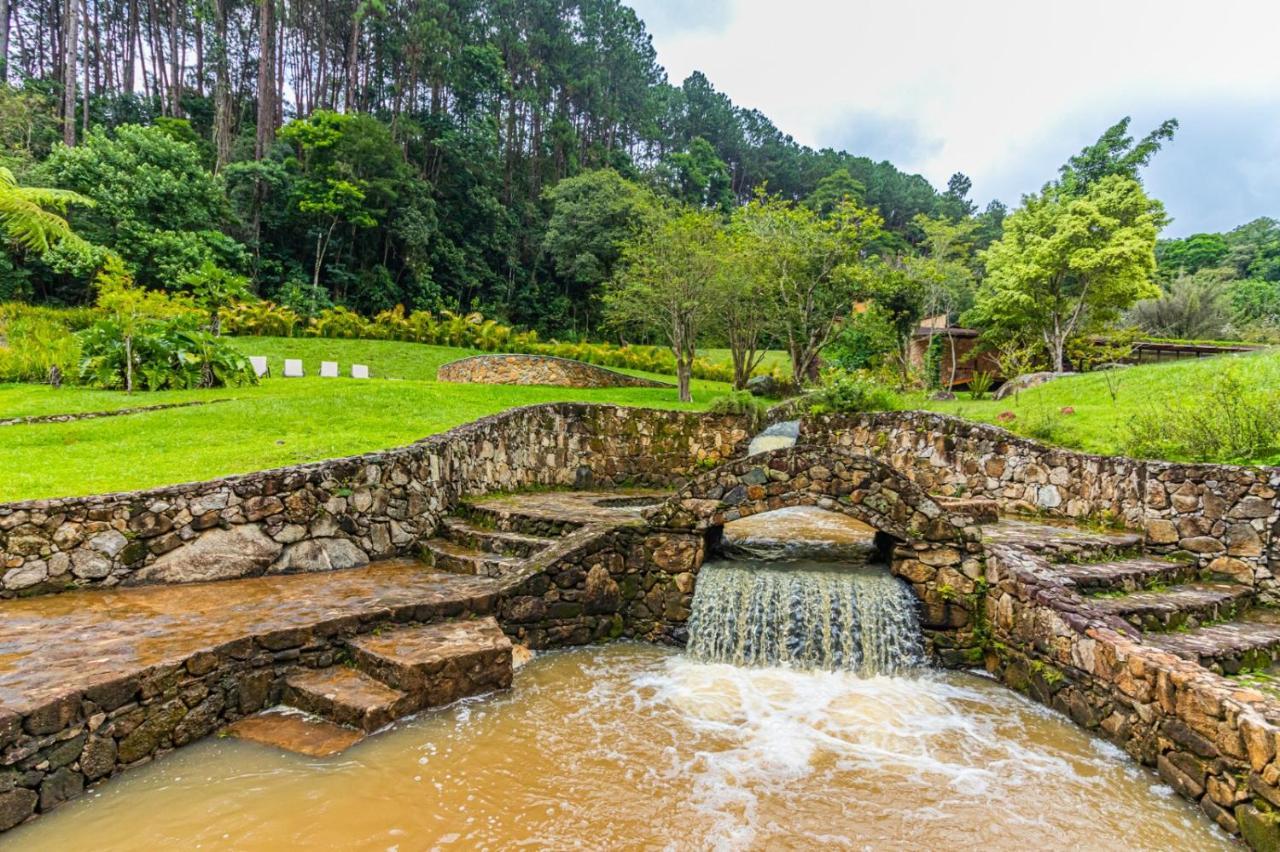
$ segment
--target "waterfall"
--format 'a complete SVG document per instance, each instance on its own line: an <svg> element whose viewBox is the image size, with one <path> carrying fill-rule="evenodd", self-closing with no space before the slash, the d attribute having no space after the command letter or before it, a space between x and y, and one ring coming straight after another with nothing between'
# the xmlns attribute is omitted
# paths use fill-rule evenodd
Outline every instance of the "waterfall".
<svg viewBox="0 0 1280 852"><path fill-rule="evenodd" d="M794 446L798 440L800 424L797 420L776 423L768 427L752 438L748 448L747 454L752 455L777 449Z"/></svg>
<svg viewBox="0 0 1280 852"><path fill-rule="evenodd" d="M865 676L893 673L923 664L925 658L913 595L903 582L889 574L885 568L817 563L775 563L748 561L707 563L699 573L689 625L688 654L697 660L749 666L792 666L797 668L850 670Z"/></svg>

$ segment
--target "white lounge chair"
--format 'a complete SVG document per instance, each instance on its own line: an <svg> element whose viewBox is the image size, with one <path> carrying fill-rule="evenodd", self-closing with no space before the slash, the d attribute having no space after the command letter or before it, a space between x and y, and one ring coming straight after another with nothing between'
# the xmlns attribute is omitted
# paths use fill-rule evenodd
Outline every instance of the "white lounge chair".
<svg viewBox="0 0 1280 852"><path fill-rule="evenodd" d="M284 377L303 377L304 373L301 359L285 359L283 373Z"/></svg>
<svg viewBox="0 0 1280 852"><path fill-rule="evenodd" d="M320 367L320 376L327 378L338 378L338 366L337 362L327 361L322 361Z"/></svg>
<svg viewBox="0 0 1280 852"><path fill-rule="evenodd" d="M256 376L260 378L266 377L270 375L270 370L266 356L248 356Z"/></svg>
<svg viewBox="0 0 1280 852"><path fill-rule="evenodd" d="M367 365L359 364L353 364L351 368L351 377L354 379L369 379L369 369Z"/></svg>

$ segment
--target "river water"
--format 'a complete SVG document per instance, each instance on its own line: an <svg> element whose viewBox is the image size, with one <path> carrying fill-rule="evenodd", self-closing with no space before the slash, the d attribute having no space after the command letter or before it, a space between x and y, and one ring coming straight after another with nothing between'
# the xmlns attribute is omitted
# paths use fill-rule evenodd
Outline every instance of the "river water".
<svg viewBox="0 0 1280 852"><path fill-rule="evenodd" d="M1228 849L1233 844L1195 810L1110 746L987 678L960 672L924 672L902 677L700 663L669 649L624 643L541 655L519 671L512 691L426 713L330 759L302 758L237 740L208 739L125 774L86 796L0 838L0 847L27 850L223 849L274 850L288 848L396 850L545 848L568 849L941 849Z"/></svg>

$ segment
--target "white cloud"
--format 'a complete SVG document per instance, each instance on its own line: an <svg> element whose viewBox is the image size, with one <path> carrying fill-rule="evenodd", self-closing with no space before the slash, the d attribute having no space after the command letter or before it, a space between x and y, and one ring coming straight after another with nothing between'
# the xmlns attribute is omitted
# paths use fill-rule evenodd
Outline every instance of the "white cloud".
<svg viewBox="0 0 1280 852"><path fill-rule="evenodd" d="M652 30L659 58L675 83L699 69L739 104L760 109L805 145L843 147L917 171L941 186L954 170L970 174L978 200L996 197L1011 203L1053 176L1058 165L1124 114L1134 115L1133 131L1144 133L1168 116L1178 117L1184 125L1171 147L1159 155L1148 176L1153 191L1164 189L1177 232L1231 227L1255 215L1280 215L1280 120L1280 63L1275 59L1274 34L1280 31L1280 3L1263 0L1007 0L900 0L896 3L732 0L696 6L664 0L637 0L633 4Z"/></svg>

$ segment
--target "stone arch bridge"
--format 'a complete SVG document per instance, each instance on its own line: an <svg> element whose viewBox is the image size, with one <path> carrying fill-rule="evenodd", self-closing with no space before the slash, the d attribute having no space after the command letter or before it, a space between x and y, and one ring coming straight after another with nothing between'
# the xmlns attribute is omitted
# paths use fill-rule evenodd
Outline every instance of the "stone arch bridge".
<svg viewBox="0 0 1280 852"><path fill-rule="evenodd" d="M685 567L696 575L704 556L714 550L725 523L781 508L809 506L849 516L876 529L878 546L892 572L909 581L922 603L922 621L928 631L965 631L973 626L977 592L984 576L984 555L975 515L937 501L899 471L871 457L828 446L801 446L762 453L736 460L700 474L647 516L651 531L700 539L695 564Z"/></svg>

